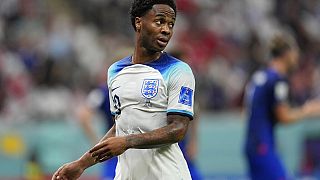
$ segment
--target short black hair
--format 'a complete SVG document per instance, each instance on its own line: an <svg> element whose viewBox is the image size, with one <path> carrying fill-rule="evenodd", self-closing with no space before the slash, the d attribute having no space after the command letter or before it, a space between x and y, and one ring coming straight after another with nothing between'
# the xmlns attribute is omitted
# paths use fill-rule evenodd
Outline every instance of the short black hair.
<svg viewBox="0 0 320 180"><path fill-rule="evenodd" d="M177 13L175 1L173 0L133 0L132 5L130 11L130 17L133 28L136 30L135 23L135 18L144 16L147 12L148 10L152 9L153 5L158 4L164 4L169 6L174 10L175 14Z"/></svg>
<svg viewBox="0 0 320 180"><path fill-rule="evenodd" d="M293 37L281 35L277 35L273 37L270 46L270 54L272 58L276 58L281 56L289 50L290 50L297 47L297 45Z"/></svg>

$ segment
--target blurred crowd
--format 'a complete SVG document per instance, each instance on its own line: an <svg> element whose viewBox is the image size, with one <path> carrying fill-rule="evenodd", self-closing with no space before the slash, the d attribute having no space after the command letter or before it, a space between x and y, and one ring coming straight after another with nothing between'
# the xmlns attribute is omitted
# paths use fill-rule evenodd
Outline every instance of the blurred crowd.
<svg viewBox="0 0 320 180"><path fill-rule="evenodd" d="M131 54L134 42L132 29L128 13L131 0L0 0L0 118L2 122L18 122L30 119L59 119L72 116L76 113L78 105L85 101L88 91L106 82L106 70L114 61ZM250 76L254 71L268 63L268 41L275 34L281 32L288 33L295 37L301 50L300 65L290 80L292 88L291 99L294 104L301 104L309 98L317 96L320 92L320 0L176 0L178 8L178 15L174 36L166 51L178 54L192 66L197 82L197 92L196 96L203 110L210 111L227 111L241 108L245 85Z"/></svg>

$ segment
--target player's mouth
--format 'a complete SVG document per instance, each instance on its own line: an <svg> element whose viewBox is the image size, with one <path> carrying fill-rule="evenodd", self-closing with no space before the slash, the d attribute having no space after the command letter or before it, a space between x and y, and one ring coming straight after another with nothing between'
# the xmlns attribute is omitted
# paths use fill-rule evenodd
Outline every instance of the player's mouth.
<svg viewBox="0 0 320 180"><path fill-rule="evenodd" d="M166 38L158 38L157 41L158 45L161 45L159 46L164 47L168 44L169 40Z"/></svg>

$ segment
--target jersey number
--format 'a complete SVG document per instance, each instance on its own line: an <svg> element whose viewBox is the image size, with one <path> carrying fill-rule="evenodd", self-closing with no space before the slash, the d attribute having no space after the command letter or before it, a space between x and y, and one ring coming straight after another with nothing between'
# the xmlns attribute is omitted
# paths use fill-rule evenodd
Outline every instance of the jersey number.
<svg viewBox="0 0 320 180"><path fill-rule="evenodd" d="M114 108L116 109L116 114L119 115L121 114L121 109L120 111L121 105L119 96L115 95L113 97Z"/></svg>

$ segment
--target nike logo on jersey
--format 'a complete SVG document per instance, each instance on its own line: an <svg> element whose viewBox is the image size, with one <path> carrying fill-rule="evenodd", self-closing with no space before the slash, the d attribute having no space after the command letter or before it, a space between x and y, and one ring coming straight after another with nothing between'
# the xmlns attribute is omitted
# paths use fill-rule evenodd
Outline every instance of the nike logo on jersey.
<svg viewBox="0 0 320 180"><path fill-rule="evenodd" d="M119 85L118 87L116 87L112 89L111 88L111 92L112 92L120 87Z"/></svg>

